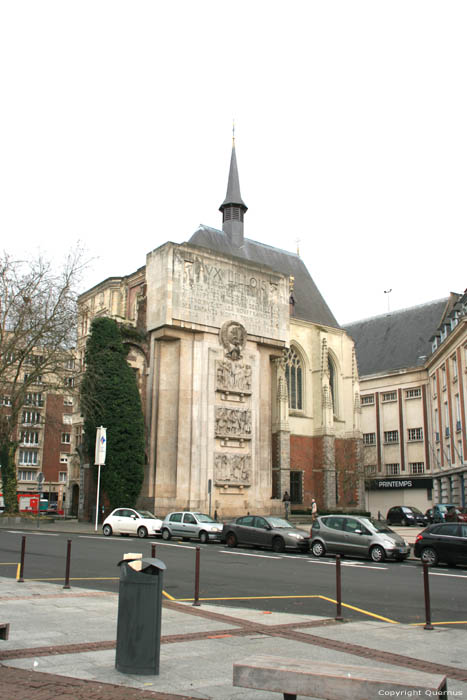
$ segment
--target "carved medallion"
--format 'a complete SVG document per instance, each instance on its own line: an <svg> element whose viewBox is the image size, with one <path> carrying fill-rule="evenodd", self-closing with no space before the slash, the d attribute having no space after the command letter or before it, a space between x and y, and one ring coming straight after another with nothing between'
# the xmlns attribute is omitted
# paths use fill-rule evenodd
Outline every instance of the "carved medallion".
<svg viewBox="0 0 467 700"><path fill-rule="evenodd" d="M236 361L242 358L241 352L245 347L247 336L247 332L243 325L235 321L227 321L222 326L219 333L220 341L224 348L226 356L235 361Z"/></svg>

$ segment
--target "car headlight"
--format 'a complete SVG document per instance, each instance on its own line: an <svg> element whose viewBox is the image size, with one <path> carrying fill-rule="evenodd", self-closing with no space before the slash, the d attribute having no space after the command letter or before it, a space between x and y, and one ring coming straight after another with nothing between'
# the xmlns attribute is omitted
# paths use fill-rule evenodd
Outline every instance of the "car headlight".
<svg viewBox="0 0 467 700"><path fill-rule="evenodd" d="M304 538L304 536L296 533L291 533L290 532L289 537L299 540L305 539Z"/></svg>
<svg viewBox="0 0 467 700"><path fill-rule="evenodd" d="M211 532L221 532L221 528L217 528L215 527L211 529Z"/></svg>

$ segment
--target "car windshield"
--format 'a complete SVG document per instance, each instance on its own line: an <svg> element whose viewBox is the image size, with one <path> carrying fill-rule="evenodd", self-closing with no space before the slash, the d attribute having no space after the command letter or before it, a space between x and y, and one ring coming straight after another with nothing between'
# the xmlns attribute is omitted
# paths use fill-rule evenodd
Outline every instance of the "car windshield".
<svg viewBox="0 0 467 700"><path fill-rule="evenodd" d="M422 515L422 513L418 508L409 506L403 506L402 509L404 512L417 514Z"/></svg>
<svg viewBox="0 0 467 700"><path fill-rule="evenodd" d="M362 518L362 522L363 522L371 527L375 530L379 532L386 533L392 533L393 531L382 522L379 521L372 518Z"/></svg>
<svg viewBox="0 0 467 700"><path fill-rule="evenodd" d="M195 513L196 516L199 522L206 523L212 523L216 522L213 518L206 514L200 513Z"/></svg>
<svg viewBox="0 0 467 700"><path fill-rule="evenodd" d="M142 510L138 511L136 511L141 518L148 519L156 519L156 516L152 513L148 511Z"/></svg>
<svg viewBox="0 0 467 700"><path fill-rule="evenodd" d="M291 523L286 520L282 518L276 517L269 517L268 519L267 517L267 522L274 528L294 528L294 527Z"/></svg>

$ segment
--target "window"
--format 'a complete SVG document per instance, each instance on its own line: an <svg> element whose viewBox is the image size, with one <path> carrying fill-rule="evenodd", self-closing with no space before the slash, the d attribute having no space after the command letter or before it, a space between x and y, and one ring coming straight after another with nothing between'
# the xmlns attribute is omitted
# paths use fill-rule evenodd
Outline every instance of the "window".
<svg viewBox="0 0 467 700"><path fill-rule="evenodd" d="M28 425L39 425L41 422L41 416L40 412L36 411L23 411L22 418L22 423Z"/></svg>
<svg viewBox="0 0 467 700"><path fill-rule="evenodd" d="M424 463L422 462L417 462L413 463L409 463L409 465L410 473L415 475L416 474L422 474L425 472Z"/></svg>
<svg viewBox="0 0 467 700"><path fill-rule="evenodd" d="M66 377L64 381L65 386L70 388L74 387L74 377Z"/></svg>
<svg viewBox="0 0 467 700"><path fill-rule="evenodd" d="M453 382L457 382L458 378L458 369L457 360L456 356L453 356L451 362L452 360L452 380Z"/></svg>
<svg viewBox="0 0 467 700"><path fill-rule="evenodd" d="M397 463L389 463L391 464L386 464L386 469L387 475L396 475L400 474L400 465Z"/></svg>
<svg viewBox="0 0 467 700"><path fill-rule="evenodd" d="M9 396L3 396L1 402L3 406L11 406L11 397Z"/></svg>
<svg viewBox="0 0 467 700"><path fill-rule="evenodd" d="M421 428L416 428L408 429L408 440L411 441L419 441L423 440L423 428L419 427Z"/></svg>
<svg viewBox="0 0 467 700"><path fill-rule="evenodd" d="M337 404L336 400L337 396L336 385L336 374L335 370L334 363L331 358L330 354L328 354L328 360L329 380L331 396L332 403L334 415L337 413Z"/></svg>
<svg viewBox="0 0 467 700"><path fill-rule="evenodd" d="M68 396L64 397L64 405L67 406L73 406L73 399L70 397L66 397Z"/></svg>
<svg viewBox="0 0 467 700"><path fill-rule="evenodd" d="M394 430L392 431L388 431L384 432L384 440L385 444L395 443L399 443L399 439L398 430Z"/></svg>
<svg viewBox="0 0 467 700"><path fill-rule="evenodd" d="M18 480L21 481L32 481L36 480L36 473L35 471L23 470L19 470L18 473Z"/></svg>
<svg viewBox="0 0 467 700"><path fill-rule="evenodd" d="M375 445L376 443L376 433L366 433L368 434L363 434L363 444L366 445Z"/></svg>
<svg viewBox="0 0 467 700"><path fill-rule="evenodd" d="M382 393L382 402L393 402L397 400L397 395L396 391L394 391L390 392Z"/></svg>
<svg viewBox="0 0 467 700"><path fill-rule="evenodd" d="M62 433L61 440L62 443L69 444L71 443L71 433Z"/></svg>
<svg viewBox="0 0 467 700"><path fill-rule="evenodd" d="M39 445L39 435L38 431L21 431L21 443L27 445Z"/></svg>
<svg viewBox="0 0 467 700"><path fill-rule="evenodd" d="M292 347L287 351L285 372L288 390L289 404L289 408L292 410L303 410L303 374L302 363L298 354L295 349Z"/></svg>
<svg viewBox="0 0 467 700"><path fill-rule="evenodd" d="M39 465L38 454L39 454L37 450L20 450L19 461L20 465Z"/></svg>
<svg viewBox="0 0 467 700"><path fill-rule="evenodd" d="M406 391L406 398L408 399L417 398L421 397L421 390L420 388L416 388L414 389L410 389Z"/></svg>
<svg viewBox="0 0 467 700"><path fill-rule="evenodd" d="M374 405L374 394L369 394L371 395L365 395L361 397L361 405Z"/></svg>
<svg viewBox="0 0 467 700"><path fill-rule="evenodd" d="M179 512L180 513L173 513L170 517L170 522L181 522L183 513Z"/></svg>
<svg viewBox="0 0 467 700"><path fill-rule="evenodd" d="M433 397L436 397L437 393L437 385L436 374L432 376L432 389Z"/></svg>
<svg viewBox="0 0 467 700"><path fill-rule="evenodd" d="M60 463L64 464L68 464L68 455L64 454L61 454L60 457Z"/></svg>
<svg viewBox="0 0 467 700"><path fill-rule="evenodd" d="M59 482L63 483L67 481L67 472L59 472Z"/></svg>
<svg viewBox="0 0 467 700"><path fill-rule="evenodd" d="M44 405L42 393L27 393L26 395L25 404L27 405L42 406Z"/></svg>
<svg viewBox="0 0 467 700"><path fill-rule="evenodd" d="M365 475L368 477L375 475L377 470L376 468L376 464L372 465L366 465L365 468Z"/></svg>
<svg viewBox="0 0 467 700"><path fill-rule="evenodd" d="M442 386L443 390L446 390L446 368L443 364L442 371Z"/></svg>

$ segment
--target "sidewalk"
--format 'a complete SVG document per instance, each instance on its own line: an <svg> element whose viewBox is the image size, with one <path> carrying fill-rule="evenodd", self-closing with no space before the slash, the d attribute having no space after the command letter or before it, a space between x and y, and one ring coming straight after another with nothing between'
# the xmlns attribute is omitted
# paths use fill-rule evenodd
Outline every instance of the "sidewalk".
<svg viewBox="0 0 467 700"><path fill-rule="evenodd" d="M256 654L264 654L303 660L314 664L329 661L392 668L396 677L399 669L414 669L447 675L449 696L467 699L467 630L463 627L436 627L431 631L415 626L363 621L342 622L310 615L297 615L209 605L199 607L168 601L163 603L160 672L159 676L142 676L122 674L115 669L115 647L118 594L100 591L76 589L66 590L57 585L32 581L18 582L13 579L0 578L0 622L10 622L9 640L0 640L0 697L9 700L162 700L281 700L280 694L232 687L232 663Z"/></svg>

